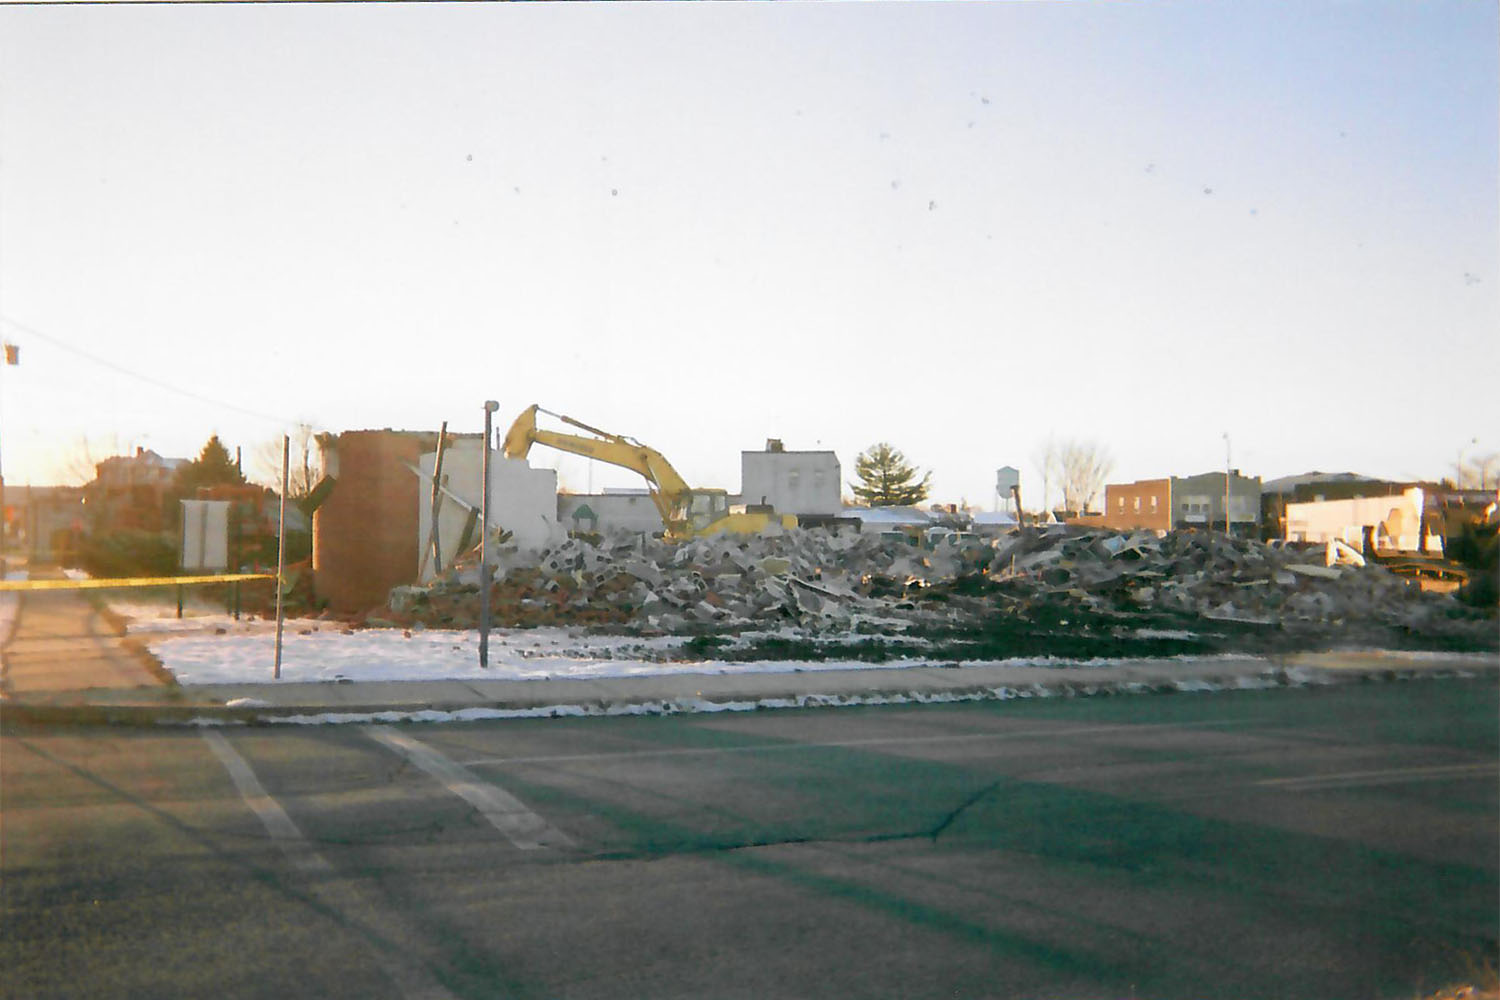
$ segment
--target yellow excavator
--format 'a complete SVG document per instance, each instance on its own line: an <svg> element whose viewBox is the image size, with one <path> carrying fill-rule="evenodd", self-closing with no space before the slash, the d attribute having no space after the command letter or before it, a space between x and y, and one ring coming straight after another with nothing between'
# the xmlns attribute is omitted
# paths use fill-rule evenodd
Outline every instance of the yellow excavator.
<svg viewBox="0 0 1500 1000"><path fill-rule="evenodd" d="M518 416L506 434L503 447L506 458L525 458L533 444L541 444L561 451L584 456L632 470L646 479L651 497L660 514L668 538L679 540L722 533L759 534L775 523L789 529L798 525L795 516L762 512L730 512L726 490L690 488L662 454L632 438L607 432L533 404ZM541 412L594 437L537 428L537 414Z"/></svg>

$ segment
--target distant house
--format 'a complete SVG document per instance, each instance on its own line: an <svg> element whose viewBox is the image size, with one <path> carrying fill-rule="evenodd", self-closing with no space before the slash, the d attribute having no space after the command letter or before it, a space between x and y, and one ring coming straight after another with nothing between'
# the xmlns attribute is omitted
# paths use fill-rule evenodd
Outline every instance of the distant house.
<svg viewBox="0 0 1500 1000"><path fill-rule="evenodd" d="M167 510L166 499L178 468L187 463L187 459L164 458L150 449L138 448L133 456L114 456L96 464L96 478L85 488L92 529L96 531L134 530L161 531L168 526L174 513Z"/></svg>

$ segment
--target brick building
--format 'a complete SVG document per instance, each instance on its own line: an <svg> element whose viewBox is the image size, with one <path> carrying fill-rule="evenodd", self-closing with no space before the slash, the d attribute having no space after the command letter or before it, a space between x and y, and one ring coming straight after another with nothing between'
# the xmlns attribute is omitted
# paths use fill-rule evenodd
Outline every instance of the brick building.
<svg viewBox="0 0 1500 1000"><path fill-rule="evenodd" d="M1100 526L1115 530L1135 530L1139 529L1170 530L1173 526L1172 495L1172 479L1163 478L1137 481L1125 484L1107 484L1105 490L1105 509Z"/></svg>
<svg viewBox="0 0 1500 1000"><path fill-rule="evenodd" d="M1205 528L1224 530L1226 522L1225 503L1229 503L1228 520L1236 532L1253 532L1260 519L1260 478L1242 476L1237 469L1194 476L1142 480L1131 483L1107 484L1105 488L1105 510L1102 518L1091 519L1085 523L1116 530L1162 530ZM1228 494L1226 498L1226 477L1228 481Z"/></svg>

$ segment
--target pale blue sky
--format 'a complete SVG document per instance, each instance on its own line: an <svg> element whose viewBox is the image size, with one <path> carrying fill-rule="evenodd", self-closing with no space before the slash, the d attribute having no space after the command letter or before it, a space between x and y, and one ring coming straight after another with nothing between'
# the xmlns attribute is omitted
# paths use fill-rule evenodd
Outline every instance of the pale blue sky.
<svg viewBox="0 0 1500 1000"><path fill-rule="evenodd" d="M1193 3L401 5L0 8L0 314L24 364L0 372L0 436L7 482L47 482L85 434L97 453L141 443L167 455L193 455L211 431L248 450L299 419L325 429L478 427L483 399L499 399L502 422L533 401L654 444L694 483L737 488L740 452L779 436L789 447L837 450L849 478L857 451L887 439L934 476L935 499L990 503L995 467L1015 464L1039 493L1032 458L1048 435L1099 440L1115 455L1117 480L1222 468L1227 430L1237 466L1267 478L1317 468L1406 477L1442 475L1462 445L1500 451L1500 270L1497 266L1497 20L1495 3ZM217 402L171 394L55 346L59 342ZM563 461L564 484L585 488L585 466ZM593 484L633 485L629 474L594 470Z"/></svg>

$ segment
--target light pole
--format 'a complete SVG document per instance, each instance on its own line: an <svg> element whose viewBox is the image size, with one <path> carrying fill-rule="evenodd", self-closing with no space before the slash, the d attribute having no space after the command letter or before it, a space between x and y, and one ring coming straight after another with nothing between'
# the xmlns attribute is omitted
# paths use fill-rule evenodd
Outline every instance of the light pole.
<svg viewBox="0 0 1500 1000"><path fill-rule="evenodd" d="M1226 530L1226 535L1232 534L1231 524L1230 503L1231 496L1230 483L1232 461L1231 454L1231 443L1227 431L1222 434L1226 448L1225 508Z"/></svg>
<svg viewBox="0 0 1500 1000"><path fill-rule="evenodd" d="M8 525L5 515L5 494L3 469L0 465L0 579L3 579L8 567L6 551L7 547L6 538L6 532ZM15 366L19 365L19 345L4 342L3 347L6 366Z"/></svg>
<svg viewBox="0 0 1500 1000"><path fill-rule="evenodd" d="M490 578L487 547L489 532L490 461L492 430L492 417L498 408L498 401L490 400L484 403L484 427L481 468L481 482L480 597L479 624L480 635L479 650L479 663L482 668L488 667L488 642L490 599Z"/></svg>
<svg viewBox="0 0 1500 1000"><path fill-rule="evenodd" d="M275 651L273 673L273 679L279 680L281 675L283 644L285 575L285 516L289 479L289 436L284 433L281 478L281 486L278 513L278 552L275 607L276 617Z"/></svg>

